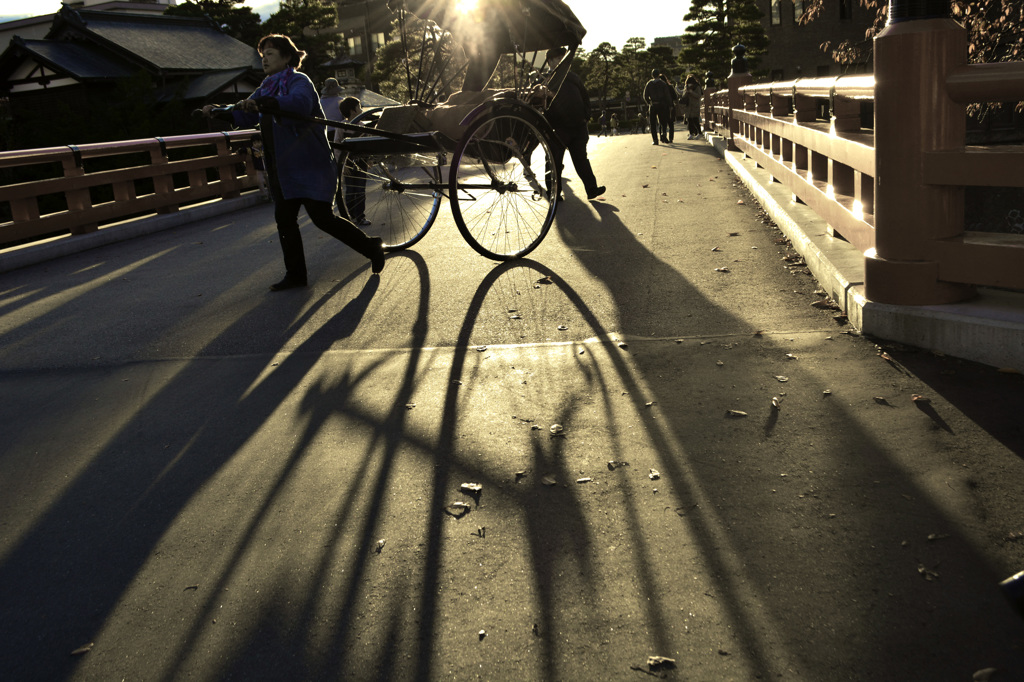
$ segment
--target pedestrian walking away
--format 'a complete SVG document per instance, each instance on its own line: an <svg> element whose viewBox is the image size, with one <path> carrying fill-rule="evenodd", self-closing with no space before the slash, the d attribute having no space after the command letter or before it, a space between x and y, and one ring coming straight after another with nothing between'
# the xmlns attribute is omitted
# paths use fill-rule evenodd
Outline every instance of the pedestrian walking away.
<svg viewBox="0 0 1024 682"><path fill-rule="evenodd" d="M671 101L669 105L669 109L667 119L667 133L663 128L663 137L667 137L667 142L671 143L674 142L674 124L676 117L676 106L679 99L679 95L677 91L674 82L665 74L663 73L658 77L669 86L671 95Z"/></svg>
<svg viewBox="0 0 1024 682"><path fill-rule="evenodd" d="M304 117L324 118L319 98L310 78L299 70L307 53L298 49L288 36L272 34L262 38L257 47L267 77L250 97L239 102L227 113L235 125L249 128L259 126L264 144L265 162L275 207L275 216L286 272L284 278L270 287L274 291L307 286L307 272L298 220L299 209L303 207L315 226L347 245L370 260L372 273L377 274L385 267L382 239L369 237L351 222L334 214L332 207L337 188L336 165L324 124L273 115L274 110ZM214 115L214 106L208 105L202 109L205 116Z"/></svg>
<svg viewBox="0 0 1024 682"><path fill-rule="evenodd" d="M610 118L611 132L611 136L616 136L618 132L618 127L619 121L617 115L613 113Z"/></svg>
<svg viewBox="0 0 1024 682"><path fill-rule="evenodd" d="M659 69L653 69L652 77L645 86L643 93L643 99L649 105L650 113L650 130L653 140L652 144L657 145L661 142L668 143L667 133L673 94L669 85L658 77L662 74Z"/></svg>
<svg viewBox="0 0 1024 682"><path fill-rule="evenodd" d="M549 103L545 115L556 134L552 144L552 156L560 171L563 167L564 152L568 150L577 174L584 185L588 201L605 194L606 188L598 185L587 155L587 144L589 137L587 123L590 119L589 104L589 95L582 81L576 73L569 71L558 92ZM546 53L546 64L549 69L555 68L566 52L565 48L553 48ZM544 96L549 97L553 94L547 91Z"/></svg>
<svg viewBox="0 0 1024 682"><path fill-rule="evenodd" d="M692 75L687 77L685 84L686 88L684 93L683 100L689 132L689 140L700 139L702 133L701 128L700 120L702 97L703 92L697 79Z"/></svg>

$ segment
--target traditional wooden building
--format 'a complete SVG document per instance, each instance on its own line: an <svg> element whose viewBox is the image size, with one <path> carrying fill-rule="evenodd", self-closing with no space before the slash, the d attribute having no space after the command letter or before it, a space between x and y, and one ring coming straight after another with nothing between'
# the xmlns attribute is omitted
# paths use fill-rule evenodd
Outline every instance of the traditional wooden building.
<svg viewBox="0 0 1024 682"><path fill-rule="evenodd" d="M178 112L210 102L233 102L251 93L263 78L261 63L255 49L229 36L210 20L149 14L72 9L65 6L55 16L44 39L14 37L0 57L0 98L7 98L8 128L34 133L18 136L18 147L39 145L39 130L49 130L50 143L69 144L98 140L98 122L89 113L107 111L112 106L129 107L158 117L159 107L174 104ZM177 128L152 133L165 135L185 131L186 121Z"/></svg>

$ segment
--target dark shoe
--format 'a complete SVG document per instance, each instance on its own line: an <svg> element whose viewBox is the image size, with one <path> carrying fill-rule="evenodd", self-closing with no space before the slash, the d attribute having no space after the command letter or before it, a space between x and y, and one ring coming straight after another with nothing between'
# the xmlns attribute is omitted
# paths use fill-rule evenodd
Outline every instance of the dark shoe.
<svg viewBox="0 0 1024 682"><path fill-rule="evenodd" d="M270 291L280 291L293 288L306 287L308 282L304 279L299 279L286 275L282 280L270 286Z"/></svg>
<svg viewBox="0 0 1024 682"><path fill-rule="evenodd" d="M652 142L652 145L656 146L659 145L659 142L656 140Z"/></svg>
<svg viewBox="0 0 1024 682"><path fill-rule="evenodd" d="M373 242L373 252L370 257L372 274L378 274L384 269L385 261L382 238L375 237L370 240Z"/></svg>
<svg viewBox="0 0 1024 682"><path fill-rule="evenodd" d="M587 196L588 200L592 200L603 195L606 191L606 186L600 186L587 191Z"/></svg>
<svg viewBox="0 0 1024 682"><path fill-rule="evenodd" d="M666 137L662 137L660 138L661 142L666 143L666 144L670 142Z"/></svg>

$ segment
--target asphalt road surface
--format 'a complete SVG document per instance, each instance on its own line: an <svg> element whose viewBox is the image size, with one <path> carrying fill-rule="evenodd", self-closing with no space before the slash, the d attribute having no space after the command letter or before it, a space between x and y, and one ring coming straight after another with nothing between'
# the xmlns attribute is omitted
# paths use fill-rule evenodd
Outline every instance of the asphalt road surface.
<svg viewBox="0 0 1024 682"><path fill-rule="evenodd" d="M648 680L964 680L993 667L992 680L1024 680L1024 621L999 591L998 581L1024 568L1022 376L867 339L836 320L811 278L721 160L701 141L653 147L645 135L592 139L591 157L606 196L588 204L578 181L570 182L553 230L528 260L495 265L465 245L445 207L431 233L411 251L392 254L378 279L363 259L309 225L303 228L311 286L271 294L283 268L269 204L0 275L0 678L11 680Z"/></svg>

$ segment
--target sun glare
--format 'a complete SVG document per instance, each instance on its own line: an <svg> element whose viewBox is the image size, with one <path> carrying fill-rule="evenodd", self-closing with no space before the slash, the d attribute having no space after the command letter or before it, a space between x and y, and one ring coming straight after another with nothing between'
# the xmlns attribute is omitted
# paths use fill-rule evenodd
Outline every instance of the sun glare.
<svg viewBox="0 0 1024 682"><path fill-rule="evenodd" d="M465 14L476 10L478 5L478 0L457 0L455 7L458 12Z"/></svg>

